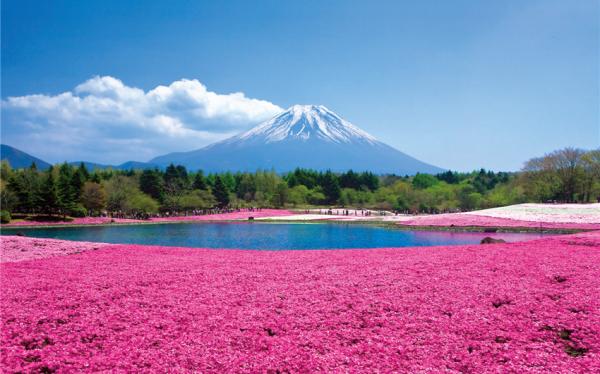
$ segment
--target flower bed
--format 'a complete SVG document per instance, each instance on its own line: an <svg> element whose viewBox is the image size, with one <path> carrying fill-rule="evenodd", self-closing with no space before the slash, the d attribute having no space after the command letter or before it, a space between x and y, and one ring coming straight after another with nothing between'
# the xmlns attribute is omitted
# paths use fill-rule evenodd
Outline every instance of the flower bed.
<svg viewBox="0 0 600 374"><path fill-rule="evenodd" d="M86 251L99 249L108 245L107 243L78 242L50 239L41 239L18 236L0 236L0 263L21 261L73 254L77 254Z"/></svg>
<svg viewBox="0 0 600 374"><path fill-rule="evenodd" d="M600 226L600 203L592 204L535 204L527 203L489 209L464 213L467 214L499 218L506 218L515 220L540 222L549 223L562 223L595 224Z"/></svg>
<svg viewBox="0 0 600 374"><path fill-rule="evenodd" d="M485 227L543 229L596 230L600 230L600 223L564 222L549 222L529 220L527 221L507 218L493 217L475 214L475 213L454 213L411 217L398 222L397 225L408 226L417 226L422 227L426 226L439 227Z"/></svg>
<svg viewBox="0 0 600 374"><path fill-rule="evenodd" d="M11 222L7 224L3 224L2 227L23 226L47 226L70 225L95 225L99 224L120 223L134 223L145 222L145 221L130 219L125 219L117 218L111 219L110 217L79 217L77 218L73 218L68 221L44 221L26 220ZM112 220L115 222L110 222Z"/></svg>
<svg viewBox="0 0 600 374"><path fill-rule="evenodd" d="M363 250L265 252L113 245L75 255L0 264L2 279L0 371L115 371L286 372L391 372L600 372L600 231L520 243L467 246ZM72 249L80 249L83 244L71 241Z"/></svg>

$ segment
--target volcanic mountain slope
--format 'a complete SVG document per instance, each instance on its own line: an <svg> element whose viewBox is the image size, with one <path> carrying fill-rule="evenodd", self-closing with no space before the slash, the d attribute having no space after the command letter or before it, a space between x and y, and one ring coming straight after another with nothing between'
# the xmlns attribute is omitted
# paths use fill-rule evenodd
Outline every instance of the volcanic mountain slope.
<svg viewBox="0 0 600 374"><path fill-rule="evenodd" d="M5 144L0 144L0 154L2 160L7 160L10 166L17 169L20 168L26 168L30 167L34 162L37 168L41 170L49 169L50 164L38 158L20 150Z"/></svg>
<svg viewBox="0 0 600 374"><path fill-rule="evenodd" d="M170 163L181 164L192 170L201 169L209 172L218 171L254 171L258 169L275 170L279 172L288 171L298 167L320 170L345 171L350 170L368 170L378 173L394 173L400 175L422 173L437 173L443 170L407 155L379 141L371 135L350 123L323 106L305 105L295 105L277 116L241 134L194 151L169 154L152 159L150 163L164 166Z"/></svg>

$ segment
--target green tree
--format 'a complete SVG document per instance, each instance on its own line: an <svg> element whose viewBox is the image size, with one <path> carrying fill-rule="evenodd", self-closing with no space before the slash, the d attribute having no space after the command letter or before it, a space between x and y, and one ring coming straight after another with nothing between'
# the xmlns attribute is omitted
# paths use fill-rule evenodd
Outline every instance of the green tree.
<svg viewBox="0 0 600 374"><path fill-rule="evenodd" d="M56 181L54 176L53 167L50 167L47 172L46 179L42 186L40 193L41 209L43 213L49 214L53 214L57 212L60 207L60 202L58 190Z"/></svg>
<svg viewBox="0 0 600 374"><path fill-rule="evenodd" d="M227 188L228 191L231 192L236 190L236 183L235 178L231 172L228 172L221 174L222 183L223 182Z"/></svg>
<svg viewBox="0 0 600 374"><path fill-rule="evenodd" d="M83 176L84 180L85 181L89 180L90 176L90 174L86 166L83 162L81 162L78 168L78 172Z"/></svg>
<svg viewBox="0 0 600 374"><path fill-rule="evenodd" d="M238 177L237 190L237 196L242 199L243 199L247 202L254 200L257 190L257 186L256 179L254 175L248 173L244 173Z"/></svg>
<svg viewBox="0 0 600 374"><path fill-rule="evenodd" d="M297 168L293 172L288 174L285 178L287 182L289 187L294 187L298 185L305 185L308 189L312 189L317 186L317 182L320 174L313 170Z"/></svg>
<svg viewBox="0 0 600 374"><path fill-rule="evenodd" d="M17 170L6 175L8 176L7 193L9 190L16 199L12 207L17 211L29 213L39 210L40 203L40 185L41 183L39 171L34 167L29 167L31 168Z"/></svg>
<svg viewBox="0 0 600 374"><path fill-rule="evenodd" d="M582 156L582 167L584 172L583 183L583 189L582 194L584 203L593 200L600 201L600 149L587 152Z"/></svg>
<svg viewBox="0 0 600 374"><path fill-rule="evenodd" d="M218 203L219 207L223 208L229 205L230 199L229 194L229 190L223 181L221 176L217 175L215 179L215 185L213 193Z"/></svg>
<svg viewBox="0 0 600 374"><path fill-rule="evenodd" d="M7 188L6 182L0 180L0 206L3 208L1 209L9 212L13 212L15 207L19 201L16 196L11 190Z"/></svg>
<svg viewBox="0 0 600 374"><path fill-rule="evenodd" d="M435 185L435 184L439 183L438 179L435 177L431 175L427 174L422 174L418 173L413 177L412 182L412 184L414 188L421 189L425 189Z"/></svg>
<svg viewBox="0 0 600 374"><path fill-rule="evenodd" d="M154 199L138 190L136 191L134 190L132 194L127 197L125 208L125 212L129 214L140 214L145 215L157 213L159 208L159 204Z"/></svg>
<svg viewBox="0 0 600 374"><path fill-rule="evenodd" d="M185 194L179 201L179 208L186 211L189 210L202 209L206 209L211 208L217 204L216 200L209 190L194 190L190 192Z"/></svg>
<svg viewBox="0 0 600 374"><path fill-rule="evenodd" d="M341 188L345 188L357 190L360 189L362 183L361 178L359 175L352 170L347 171L349 172L343 173L339 176L339 183Z"/></svg>
<svg viewBox="0 0 600 374"><path fill-rule="evenodd" d="M347 188L343 188L340 195L339 202L343 206L350 206L362 208L369 204L373 202L373 194L368 190L357 189Z"/></svg>
<svg viewBox="0 0 600 374"><path fill-rule="evenodd" d="M458 198L460 204L460 208L464 211L469 211L478 209L480 207L482 200L482 195L476 191L473 186L468 184L464 184L459 191Z"/></svg>
<svg viewBox="0 0 600 374"><path fill-rule="evenodd" d="M585 152L579 149L571 148L565 148L565 149L554 151L542 157L534 158L526 162L523 171L523 179L527 185L526 191L535 194L534 198L543 201L547 199L555 199L568 202L573 202L583 198L583 184L585 174L583 156Z"/></svg>
<svg viewBox="0 0 600 374"><path fill-rule="evenodd" d="M405 196L398 196L396 204L394 207L394 209L401 212L405 212L409 211L410 207L410 205L408 201Z"/></svg>
<svg viewBox="0 0 600 374"><path fill-rule="evenodd" d="M134 177L129 177L125 175L117 175L102 183L106 191L107 201L106 207L109 212L119 212L131 215L150 214L158 211L159 205L154 199L140 191L137 182Z"/></svg>
<svg viewBox="0 0 600 374"><path fill-rule="evenodd" d="M117 175L105 181L102 184L106 192L106 209L111 212L125 212L127 207L127 201L135 191L135 183L131 178L121 175Z"/></svg>
<svg viewBox="0 0 600 374"><path fill-rule="evenodd" d="M327 204L335 204L340 197L341 191L338 179L332 172L328 170L323 176L321 184L322 186L323 192L325 196Z"/></svg>
<svg viewBox="0 0 600 374"><path fill-rule="evenodd" d="M456 184L460 182L460 180L459 176L457 172L453 172L449 170L448 171L441 173L440 173L435 176L438 180L443 181L449 184Z"/></svg>
<svg viewBox="0 0 600 374"><path fill-rule="evenodd" d="M13 175L13 171L8 161L9 160L1 160L0 165L0 179L6 181L8 181L11 177Z"/></svg>
<svg viewBox="0 0 600 374"><path fill-rule="evenodd" d="M202 170L199 170L195 175L193 180L192 187L195 190L208 190L208 185L205 178Z"/></svg>
<svg viewBox="0 0 600 374"><path fill-rule="evenodd" d="M184 166L170 164L166 169L164 175L164 179L165 191L170 194L178 194L187 189L189 185L189 181L187 171Z"/></svg>
<svg viewBox="0 0 600 374"><path fill-rule="evenodd" d="M527 201L526 200L523 187L515 184L514 182L509 184L499 184L494 187L485 197L485 206L489 208L494 207L504 206L522 203Z"/></svg>
<svg viewBox="0 0 600 374"><path fill-rule="evenodd" d="M307 187L303 185L297 185L289 189L288 196L288 202L295 206L298 205L303 205L307 203L308 199L309 191Z"/></svg>
<svg viewBox="0 0 600 374"><path fill-rule="evenodd" d="M80 201L82 192L83 192L83 187L89 177L89 173L82 162L79 167L74 171L72 175L71 182L72 193L74 194L74 198L76 202Z"/></svg>
<svg viewBox="0 0 600 374"><path fill-rule="evenodd" d="M363 186L371 191L374 191L378 189L380 184L379 178L374 174L371 172L363 172L360 176L360 187L364 187Z"/></svg>
<svg viewBox="0 0 600 374"><path fill-rule="evenodd" d="M273 195L272 201L274 206L278 207L282 207L287 203L288 199L288 187L286 182L282 181L281 181L277 184L275 192Z"/></svg>
<svg viewBox="0 0 600 374"><path fill-rule="evenodd" d="M169 210L178 212L181 208L181 200L188 191L190 186L187 171L182 165L175 166L172 164L167 167L164 176L164 185L163 208Z"/></svg>
<svg viewBox="0 0 600 374"><path fill-rule="evenodd" d="M164 192L164 186L163 179L161 173L158 169L146 169L142 171L139 180L139 187L142 192L148 195L157 200L162 201Z"/></svg>
<svg viewBox="0 0 600 374"><path fill-rule="evenodd" d="M326 200L326 196L325 195L320 187L316 187L316 188L309 190L309 192L306 199L310 204L317 205L324 204Z"/></svg>
<svg viewBox="0 0 600 374"><path fill-rule="evenodd" d="M84 207L89 211L93 213L98 213L102 211L106 206L106 202L107 198L105 189L101 184L93 182L86 182L83 187L82 191L83 189L81 200Z"/></svg>
<svg viewBox="0 0 600 374"><path fill-rule="evenodd" d="M73 177L73 172L72 167L65 162L59 167L58 172L58 179L57 183L59 202L60 210L64 216L70 213L76 207L77 201L77 194L73 187L72 183Z"/></svg>

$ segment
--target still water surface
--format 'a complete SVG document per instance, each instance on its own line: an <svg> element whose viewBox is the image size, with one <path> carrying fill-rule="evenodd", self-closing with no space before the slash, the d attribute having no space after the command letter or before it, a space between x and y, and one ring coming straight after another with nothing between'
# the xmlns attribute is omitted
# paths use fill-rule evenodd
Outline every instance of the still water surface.
<svg viewBox="0 0 600 374"><path fill-rule="evenodd" d="M298 250L311 249L366 248L477 244L486 236L502 239L508 242L536 239L546 235L539 233L490 233L452 232L405 230L369 225L326 223L311 224L303 223L181 223L138 225L92 226L80 227L38 228L18 228L2 229L2 235L13 235L19 231L27 236L45 238L112 243L213 248L227 248L271 250L292 249Z"/></svg>

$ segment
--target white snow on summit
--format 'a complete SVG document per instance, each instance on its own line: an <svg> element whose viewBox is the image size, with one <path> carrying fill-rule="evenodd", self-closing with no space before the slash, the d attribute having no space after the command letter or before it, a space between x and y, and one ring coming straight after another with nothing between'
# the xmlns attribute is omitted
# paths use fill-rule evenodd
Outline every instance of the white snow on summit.
<svg viewBox="0 0 600 374"><path fill-rule="evenodd" d="M318 139L338 143L352 143L359 142L373 144L378 142L376 138L345 120L322 105L295 105L282 113L242 134L226 140L227 143L240 142L251 140L261 140L266 143L278 142L288 139L295 139L305 141L312 139Z"/></svg>
<svg viewBox="0 0 600 374"><path fill-rule="evenodd" d="M192 170L202 169L208 172L219 171L241 171L274 170L278 172L285 172L300 168L340 172L352 169L360 171L367 170L380 174L414 175L418 172L436 174L444 170L420 161L376 139L323 106L307 105L295 105L265 122L241 134L193 151L173 153L155 158L151 162L165 166L171 163L183 165Z"/></svg>

